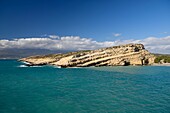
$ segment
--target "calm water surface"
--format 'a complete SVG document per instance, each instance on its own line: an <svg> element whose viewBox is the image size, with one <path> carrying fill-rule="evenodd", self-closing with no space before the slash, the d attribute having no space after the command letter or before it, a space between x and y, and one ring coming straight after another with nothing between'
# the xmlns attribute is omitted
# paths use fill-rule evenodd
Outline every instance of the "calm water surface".
<svg viewBox="0 0 170 113"><path fill-rule="evenodd" d="M37 67L24 67L22 63L15 60L0 60L0 113L89 113L93 112L100 113L163 113L170 113L170 67L158 66L145 66L131 67L133 66L125 67L101 67L79 68L56 68L51 66Z"/></svg>

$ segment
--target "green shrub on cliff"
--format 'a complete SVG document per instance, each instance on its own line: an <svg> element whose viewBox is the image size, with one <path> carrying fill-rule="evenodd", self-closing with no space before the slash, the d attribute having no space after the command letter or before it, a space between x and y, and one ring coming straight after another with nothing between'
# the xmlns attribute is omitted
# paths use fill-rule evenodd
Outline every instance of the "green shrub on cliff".
<svg viewBox="0 0 170 113"><path fill-rule="evenodd" d="M156 55L156 58L154 62L157 63L161 63L159 62L164 61L164 63L170 63L170 55Z"/></svg>

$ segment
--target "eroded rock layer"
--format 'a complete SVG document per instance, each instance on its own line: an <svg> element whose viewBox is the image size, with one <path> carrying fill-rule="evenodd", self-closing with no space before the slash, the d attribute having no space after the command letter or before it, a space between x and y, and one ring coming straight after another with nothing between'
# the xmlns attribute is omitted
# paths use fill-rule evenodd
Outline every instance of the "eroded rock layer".
<svg viewBox="0 0 170 113"><path fill-rule="evenodd" d="M58 54L39 56L33 56L25 58L20 59L20 61L23 61L29 63L29 65L45 65L49 64L50 65L54 65L64 67L79 67L98 66L117 66L136 65L150 65L154 63L155 56L150 53L145 49L143 44L128 44L124 45L116 46L111 47L94 50L80 51L76 52L72 52L64 54Z"/></svg>

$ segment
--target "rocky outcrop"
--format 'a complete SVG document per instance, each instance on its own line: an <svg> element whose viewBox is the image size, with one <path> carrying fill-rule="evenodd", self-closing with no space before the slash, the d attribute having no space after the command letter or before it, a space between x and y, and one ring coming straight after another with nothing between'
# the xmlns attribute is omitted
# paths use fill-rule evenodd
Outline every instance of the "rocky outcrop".
<svg viewBox="0 0 170 113"><path fill-rule="evenodd" d="M29 65L48 65L46 64L64 67L79 67L98 66L117 66L136 65L150 65L154 63L155 56L150 53L146 50L142 44L127 44L125 45L115 46L96 50L82 51L66 53L67 54L58 54L39 56L34 56L26 58L20 59L20 61L23 61L29 63Z"/></svg>

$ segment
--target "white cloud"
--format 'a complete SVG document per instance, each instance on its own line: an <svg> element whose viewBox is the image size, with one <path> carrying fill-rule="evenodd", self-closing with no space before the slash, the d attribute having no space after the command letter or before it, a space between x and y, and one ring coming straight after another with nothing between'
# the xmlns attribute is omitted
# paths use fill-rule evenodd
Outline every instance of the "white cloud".
<svg viewBox="0 0 170 113"><path fill-rule="evenodd" d="M114 33L113 35L114 37L118 37L122 35L119 33Z"/></svg>
<svg viewBox="0 0 170 113"><path fill-rule="evenodd" d="M21 38L10 40L0 40L0 49L14 48L35 49L40 49L59 50L84 50L97 49L99 48L112 46L130 43L141 43L145 45L145 48L152 52L157 53L170 53L170 36L160 38L154 37L150 37L143 39L136 40L132 39L126 40L122 40L108 41L100 42L93 40L89 38L81 38L78 36L67 36L63 37L55 36L48 36L45 38Z"/></svg>
<svg viewBox="0 0 170 113"><path fill-rule="evenodd" d="M58 38L60 37L56 35L49 35L49 38L55 38L53 39Z"/></svg>
<svg viewBox="0 0 170 113"><path fill-rule="evenodd" d="M166 31L165 31L164 32L160 32L159 35L166 35L170 33Z"/></svg>

